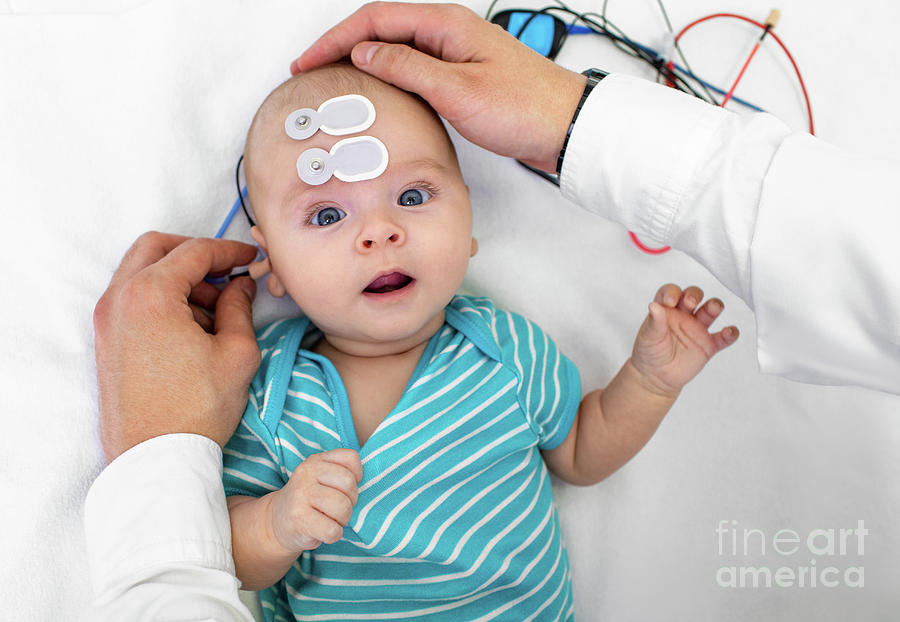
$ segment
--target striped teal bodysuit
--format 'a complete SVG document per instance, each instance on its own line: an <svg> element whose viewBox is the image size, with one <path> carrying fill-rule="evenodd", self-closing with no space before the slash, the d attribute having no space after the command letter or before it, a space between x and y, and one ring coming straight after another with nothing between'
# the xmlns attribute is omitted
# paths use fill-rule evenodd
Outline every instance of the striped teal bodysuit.
<svg viewBox="0 0 900 622"><path fill-rule="evenodd" d="M488 299L456 296L447 307L445 324L430 340L401 399L363 446L358 444L345 387L329 360L300 346L315 329L306 318L277 321L257 331L263 361L251 387L244 418L223 452L225 493L258 496L281 488L301 461L313 453L347 446L359 451L364 473L355 510L341 540L303 553L280 582L261 593L266 620L428 619L433 620L571 620L573 608L568 562L547 471L539 450L555 447L566 438L582 397L577 369L536 325L517 315L497 309Z"/></svg>

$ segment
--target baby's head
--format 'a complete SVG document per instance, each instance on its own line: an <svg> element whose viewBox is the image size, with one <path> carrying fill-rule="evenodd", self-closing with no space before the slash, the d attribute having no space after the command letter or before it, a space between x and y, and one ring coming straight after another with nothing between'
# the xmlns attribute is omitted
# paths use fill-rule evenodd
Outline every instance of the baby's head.
<svg viewBox="0 0 900 622"><path fill-rule="evenodd" d="M341 63L297 75L275 89L262 104L253 121L245 148L245 168L249 198L259 223L251 233L268 255L272 268L268 289L277 296L287 292L333 345L338 342L359 352L378 351L377 344L411 344L421 335L433 333L443 321L443 310L461 284L470 258L475 252L469 196L450 139L434 111L421 99ZM326 99L349 94L363 95L373 103L377 115L372 126L358 134L377 138L385 144L389 158L386 170L374 179L346 182L333 177L322 185L307 185L297 174L297 158L305 151L316 146L327 151L337 142L349 136L332 136L319 130L309 139L294 140L285 133L285 118L299 108L317 109Z"/></svg>

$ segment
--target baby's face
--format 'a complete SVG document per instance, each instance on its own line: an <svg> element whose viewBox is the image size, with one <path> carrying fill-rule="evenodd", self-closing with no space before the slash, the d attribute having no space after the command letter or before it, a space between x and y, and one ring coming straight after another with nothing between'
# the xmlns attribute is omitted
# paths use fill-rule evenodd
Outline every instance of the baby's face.
<svg viewBox="0 0 900 622"><path fill-rule="evenodd" d="M254 209L257 213L263 245L271 261L274 274L301 309L326 336L364 343L404 342L443 319L443 310L462 282L473 249L471 209L468 192L453 153L439 122L408 94L390 91L369 97L376 109L376 122L360 135L374 136L384 142L390 158L386 171L371 181L343 182L334 177L318 187L300 181L296 166L298 155L314 146L327 150L340 139L320 132L302 142L288 138L282 124L292 109L287 109L270 123L258 153L254 154ZM318 107L319 103L297 107Z"/></svg>

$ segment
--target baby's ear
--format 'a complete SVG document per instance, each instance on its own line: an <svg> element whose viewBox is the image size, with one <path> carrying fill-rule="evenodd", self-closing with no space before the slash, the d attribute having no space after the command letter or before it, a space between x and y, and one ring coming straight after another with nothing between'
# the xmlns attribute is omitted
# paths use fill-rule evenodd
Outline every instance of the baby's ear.
<svg viewBox="0 0 900 622"><path fill-rule="evenodd" d="M275 297L282 297L286 294L286 290L284 286L272 270L267 279L267 288L271 295ZM251 236L267 255L268 251L264 236L260 228L254 225L250 230ZM271 262L270 257L251 266L260 266L259 277L263 276L271 270Z"/></svg>
<svg viewBox="0 0 900 622"><path fill-rule="evenodd" d="M478 244L477 239L473 236L471 243L471 252L470 257L474 257L477 254L478 250Z"/></svg>
<svg viewBox="0 0 900 622"><path fill-rule="evenodd" d="M267 288L271 295L279 298L285 296L286 290L284 286L274 273L270 273L267 280Z"/></svg>
<svg viewBox="0 0 900 622"><path fill-rule="evenodd" d="M265 240L264 236L261 230L258 226L255 225L250 228L250 232L251 236L257 244L261 247L264 252L268 254L267 246Z"/></svg>

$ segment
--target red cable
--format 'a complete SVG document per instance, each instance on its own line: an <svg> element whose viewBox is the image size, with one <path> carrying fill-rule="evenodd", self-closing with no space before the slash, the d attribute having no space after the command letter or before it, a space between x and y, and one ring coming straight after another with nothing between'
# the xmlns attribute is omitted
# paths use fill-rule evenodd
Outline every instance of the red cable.
<svg viewBox="0 0 900 622"><path fill-rule="evenodd" d="M732 86L721 103L720 106L724 108L733 95L735 90L738 85L755 54L759 48L761 42L757 41L745 62Z"/></svg>
<svg viewBox="0 0 900 622"><path fill-rule="evenodd" d="M648 247L641 242L633 232L629 231L629 235L633 243L641 250L646 253L651 254L661 254L666 252L670 250L671 246L666 246L658 248L654 248Z"/></svg>
<svg viewBox="0 0 900 622"><path fill-rule="evenodd" d="M772 36L786 54L794 69L803 93L807 110L810 135L815 135L811 106L807 90L799 68L787 47L775 33L769 28L766 34ZM765 30L767 25L737 14L727 13L715 13L691 22L681 30L675 38L676 44L684 33L691 28L700 23L714 18L727 17L739 19L755 25L760 28ZM736 80L720 105L724 107L731 98L750 62L759 48L761 39L757 42L744 64ZM661 254L671 250L669 246L654 249L643 244L633 232L629 231L629 235L633 243L642 251L649 254ZM666 66L671 70L674 66L673 62L669 61ZM669 79L669 85L674 86Z"/></svg>
<svg viewBox="0 0 900 622"><path fill-rule="evenodd" d="M807 90L799 68L792 55L786 46L777 35L770 29L768 34L776 41L785 53L792 65L798 78L805 101L807 109L810 134L815 135L813 119L810 102ZM762 29L766 29L766 25L757 21L738 14L726 13L716 13L698 19L690 23L679 32L675 39L676 44L685 32L699 23L715 18L725 17L739 19L752 24Z"/></svg>

